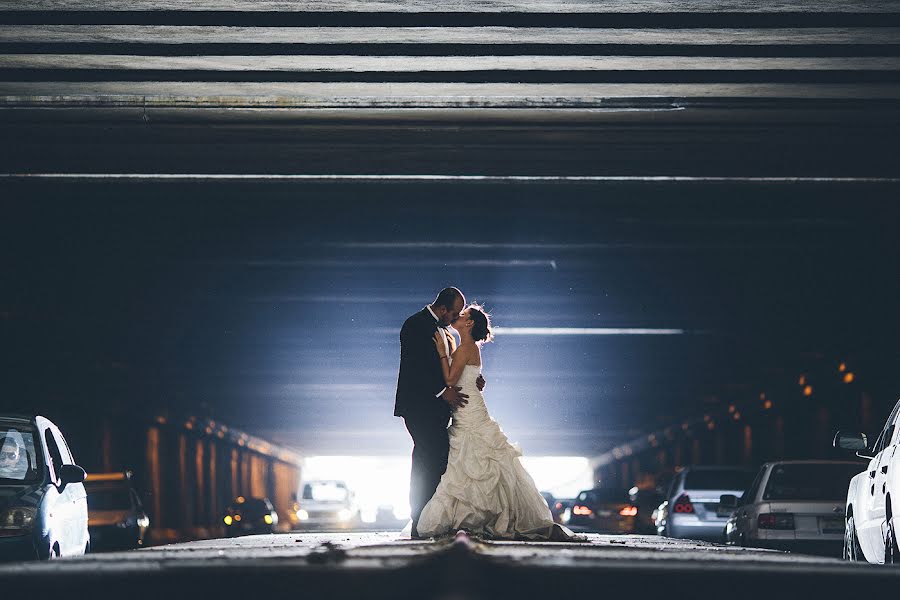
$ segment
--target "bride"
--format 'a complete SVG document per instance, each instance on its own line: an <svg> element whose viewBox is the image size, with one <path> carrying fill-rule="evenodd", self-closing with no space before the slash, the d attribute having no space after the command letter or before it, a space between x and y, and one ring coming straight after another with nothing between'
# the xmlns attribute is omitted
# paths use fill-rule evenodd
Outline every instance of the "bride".
<svg viewBox="0 0 900 600"><path fill-rule="evenodd" d="M431 537L462 529L487 538L568 541L577 539L570 530L554 523L548 506L520 462L521 451L510 443L498 424L489 415L482 395L475 383L481 371L481 345L492 339L489 317L480 306L474 304L467 307L451 325L460 335L460 346L447 357L441 330L434 335L447 385L460 386L469 403L453 411L449 435L450 447L448 465L434 495L421 512L417 527L420 536Z"/></svg>

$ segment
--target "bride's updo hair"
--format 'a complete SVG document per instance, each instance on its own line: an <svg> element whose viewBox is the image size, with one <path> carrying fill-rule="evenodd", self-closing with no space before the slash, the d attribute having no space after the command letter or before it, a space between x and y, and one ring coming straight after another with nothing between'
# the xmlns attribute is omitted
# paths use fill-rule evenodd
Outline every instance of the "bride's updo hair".
<svg viewBox="0 0 900 600"><path fill-rule="evenodd" d="M472 333L473 340L477 343L487 343L491 341L493 337L491 329L490 316L483 307L476 303L472 303L468 308L470 312L469 317L473 320Z"/></svg>

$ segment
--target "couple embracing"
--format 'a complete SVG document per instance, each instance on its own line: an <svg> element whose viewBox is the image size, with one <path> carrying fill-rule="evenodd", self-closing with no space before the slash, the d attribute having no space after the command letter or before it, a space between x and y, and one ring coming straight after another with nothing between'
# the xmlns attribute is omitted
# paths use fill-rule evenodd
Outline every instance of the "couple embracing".
<svg viewBox="0 0 900 600"><path fill-rule="evenodd" d="M489 315L477 304L467 305L461 290L451 287L441 291L432 303L406 320L400 333L401 357L394 415L403 418L413 443L410 497L412 520L411 536L415 539L445 535L461 529L492 539L575 540L571 531L554 523L548 506L520 462L521 451L509 442L499 425L489 415L482 392L485 382L481 375L481 345L492 340ZM448 327L452 327L460 337L459 346Z"/></svg>

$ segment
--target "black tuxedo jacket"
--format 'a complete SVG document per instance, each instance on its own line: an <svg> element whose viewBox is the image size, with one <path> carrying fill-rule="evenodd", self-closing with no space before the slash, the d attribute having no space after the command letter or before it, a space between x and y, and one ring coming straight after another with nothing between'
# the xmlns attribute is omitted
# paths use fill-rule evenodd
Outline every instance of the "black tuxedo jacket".
<svg viewBox="0 0 900 600"><path fill-rule="evenodd" d="M429 419L449 419L451 412L449 405L442 399L436 396L445 388L445 382L439 356L434 341L434 334L438 327L438 323L426 308L409 317L404 323L400 333L401 355L394 413L397 417Z"/></svg>

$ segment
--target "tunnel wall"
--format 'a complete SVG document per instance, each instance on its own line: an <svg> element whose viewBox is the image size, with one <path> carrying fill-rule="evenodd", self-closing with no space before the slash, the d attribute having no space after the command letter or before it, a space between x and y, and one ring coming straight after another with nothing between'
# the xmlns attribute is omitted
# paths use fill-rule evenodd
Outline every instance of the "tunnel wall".
<svg viewBox="0 0 900 600"><path fill-rule="evenodd" d="M175 419L160 416L151 419L115 417L107 417L85 422L63 417L60 422L77 462L89 472L133 471L133 480L151 520L151 542L174 541L224 536L223 514L226 507L236 497L268 497L279 514L279 530L290 529L296 521L295 497L300 479L300 457L288 450L211 420L193 418Z"/></svg>

